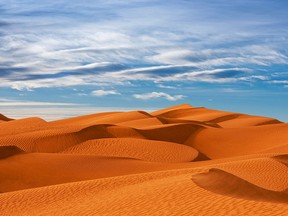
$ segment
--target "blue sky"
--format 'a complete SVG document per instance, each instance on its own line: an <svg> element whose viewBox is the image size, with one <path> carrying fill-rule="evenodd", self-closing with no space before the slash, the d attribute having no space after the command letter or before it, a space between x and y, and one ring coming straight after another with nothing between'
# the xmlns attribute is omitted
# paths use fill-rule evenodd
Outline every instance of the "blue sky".
<svg viewBox="0 0 288 216"><path fill-rule="evenodd" d="M188 102L192 105L275 117L288 122L288 1L282 0L273 1L269 0L167 0L129 0L125 1L115 0L68 0L1 0L0 5L0 112L11 116L22 117L37 115L48 119L52 119L108 110L129 110L138 109L151 110Z"/></svg>

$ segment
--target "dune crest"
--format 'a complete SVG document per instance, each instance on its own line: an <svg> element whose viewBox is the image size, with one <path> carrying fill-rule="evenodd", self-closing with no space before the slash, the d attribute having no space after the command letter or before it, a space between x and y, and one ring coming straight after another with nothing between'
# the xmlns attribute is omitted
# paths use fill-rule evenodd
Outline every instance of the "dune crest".
<svg viewBox="0 0 288 216"><path fill-rule="evenodd" d="M125 112L111 112L99 113L48 122L37 117L13 120L0 114L0 215L145 215L213 215L285 215L288 211L288 125L273 118L209 109L204 107L194 107L188 104L182 104L149 113L141 110Z"/></svg>

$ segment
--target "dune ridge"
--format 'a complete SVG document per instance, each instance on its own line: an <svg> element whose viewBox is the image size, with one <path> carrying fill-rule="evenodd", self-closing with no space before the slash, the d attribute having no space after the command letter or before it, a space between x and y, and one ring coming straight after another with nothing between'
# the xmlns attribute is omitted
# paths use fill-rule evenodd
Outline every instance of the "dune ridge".
<svg viewBox="0 0 288 216"><path fill-rule="evenodd" d="M215 110L202 107L194 107L188 104L182 104L148 113L140 110L125 112L105 112L48 122L38 117L14 120L0 114L0 215L148 215L280 215L284 215L288 210L288 124L272 118Z"/></svg>

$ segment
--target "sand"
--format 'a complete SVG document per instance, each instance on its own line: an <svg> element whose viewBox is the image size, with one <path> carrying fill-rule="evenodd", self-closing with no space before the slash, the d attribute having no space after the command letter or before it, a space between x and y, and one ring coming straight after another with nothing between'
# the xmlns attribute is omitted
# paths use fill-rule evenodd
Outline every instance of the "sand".
<svg viewBox="0 0 288 216"><path fill-rule="evenodd" d="M142 111L99 113L49 122L37 117L14 120L0 114L0 215L6 216L21 215L136 215L226 215L270 215L287 215L288 209L288 124L272 118L215 110L183 104L149 113Z"/></svg>

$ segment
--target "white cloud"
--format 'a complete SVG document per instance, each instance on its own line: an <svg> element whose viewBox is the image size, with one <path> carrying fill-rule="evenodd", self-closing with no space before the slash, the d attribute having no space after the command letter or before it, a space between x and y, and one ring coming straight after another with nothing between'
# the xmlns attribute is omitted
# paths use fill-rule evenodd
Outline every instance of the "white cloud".
<svg viewBox="0 0 288 216"><path fill-rule="evenodd" d="M91 92L91 95L94 96L100 96L115 95L120 95L120 93L118 91L114 90L95 90Z"/></svg>
<svg viewBox="0 0 288 216"><path fill-rule="evenodd" d="M88 94L84 93L77 93L78 96L88 96Z"/></svg>
<svg viewBox="0 0 288 216"><path fill-rule="evenodd" d="M160 88L169 89L176 89L178 88L174 86L170 86L166 85L159 83L161 84L156 85ZM157 83L157 82L156 81L156 83Z"/></svg>
<svg viewBox="0 0 288 216"><path fill-rule="evenodd" d="M198 81L203 82L218 83L235 82L241 80L242 77L234 77L233 73L247 73L251 72L251 70L247 68L228 68L226 69L221 69L205 70L193 71L184 73L176 74L170 76L164 77L160 77L159 76L158 81ZM227 75L221 75L226 73L228 72L231 74ZM246 74L242 74L243 77Z"/></svg>
<svg viewBox="0 0 288 216"><path fill-rule="evenodd" d="M169 50L165 52L163 52L163 51L157 55L150 57L151 60L162 63L167 64L188 64L192 62L187 59L187 58L195 54L196 53L190 50Z"/></svg>
<svg viewBox="0 0 288 216"><path fill-rule="evenodd" d="M288 84L288 80L274 80L270 81L271 83L280 84Z"/></svg>
<svg viewBox="0 0 288 216"><path fill-rule="evenodd" d="M267 66L274 64L288 64L288 57L282 54L274 47L270 47L267 45L258 46L260 45L248 45L244 46L238 47L232 49L230 48L202 49L204 48L192 49L192 47L188 47L184 49L178 49L174 47L167 49L157 49L158 53L146 58L150 60L161 64L189 66L193 66L201 68L211 68L215 67L228 65L233 66L252 64L258 65ZM215 41L216 44L220 41Z"/></svg>
<svg viewBox="0 0 288 216"><path fill-rule="evenodd" d="M172 95L162 92L150 92L152 93L140 94L135 94L133 95L135 98L145 100L157 98L164 98L171 101L176 101L184 98L186 96L182 95Z"/></svg>
<svg viewBox="0 0 288 216"><path fill-rule="evenodd" d="M10 85L11 88L14 89L21 91L27 90L30 91L36 88L43 88L60 87L73 86L82 85L86 83L82 76L67 76L66 77L56 78L57 79L51 78L39 79L33 80L17 81L13 81L6 83L2 83L2 85L0 83L0 86L5 86Z"/></svg>

